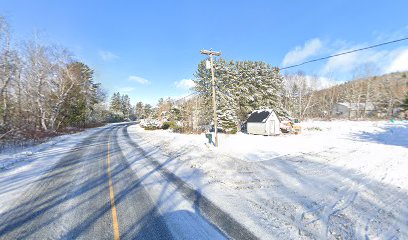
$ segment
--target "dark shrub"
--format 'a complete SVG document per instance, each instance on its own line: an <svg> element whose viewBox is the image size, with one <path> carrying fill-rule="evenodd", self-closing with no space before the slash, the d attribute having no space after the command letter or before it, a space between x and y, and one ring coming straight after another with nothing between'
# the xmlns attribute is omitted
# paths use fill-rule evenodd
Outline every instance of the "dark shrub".
<svg viewBox="0 0 408 240"><path fill-rule="evenodd" d="M146 130L155 130L159 129L155 126L147 126L143 128Z"/></svg>
<svg viewBox="0 0 408 240"><path fill-rule="evenodd" d="M162 126L162 129L166 130L170 128L171 129L176 129L178 127L176 123L172 121L168 122L164 122Z"/></svg>

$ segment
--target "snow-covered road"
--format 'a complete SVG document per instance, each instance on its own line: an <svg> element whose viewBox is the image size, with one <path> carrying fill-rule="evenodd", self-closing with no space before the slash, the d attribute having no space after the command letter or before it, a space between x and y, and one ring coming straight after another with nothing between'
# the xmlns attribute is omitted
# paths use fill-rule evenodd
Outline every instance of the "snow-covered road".
<svg viewBox="0 0 408 240"><path fill-rule="evenodd" d="M224 235L198 212L191 201L186 200L178 190L147 162L144 152L127 144L122 131L130 124L117 124L87 131L79 134L69 135L50 144L44 144L32 149L32 154L24 158L24 154L12 155L21 157L17 162L11 157L1 156L7 168L0 169L0 239L163 239L225 239Z"/></svg>

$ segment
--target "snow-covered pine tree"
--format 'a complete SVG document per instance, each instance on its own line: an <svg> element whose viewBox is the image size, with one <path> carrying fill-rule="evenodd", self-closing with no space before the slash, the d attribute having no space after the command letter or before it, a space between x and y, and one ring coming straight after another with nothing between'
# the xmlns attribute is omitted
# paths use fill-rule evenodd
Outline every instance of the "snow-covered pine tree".
<svg viewBox="0 0 408 240"><path fill-rule="evenodd" d="M145 104L144 107L143 112L144 110L145 118L151 118L153 113L154 113L154 109L152 105L148 104Z"/></svg>
<svg viewBox="0 0 408 240"><path fill-rule="evenodd" d="M244 122L252 111L261 108L270 108L275 110L278 115L288 115L283 107L282 100L284 92L283 85L283 79L278 70L267 63L250 61L228 62L221 58L214 61L217 95L217 112L220 127L227 131L234 132L240 123ZM195 81L196 85L195 90L199 93L203 100L202 113L208 120L208 122L212 122L211 76L210 70L205 69L205 61L202 61L195 75Z"/></svg>
<svg viewBox="0 0 408 240"><path fill-rule="evenodd" d="M278 68L275 68L268 64L259 61L260 73L262 79L259 83L258 88L260 92L260 97L258 103L259 108L268 108L273 109L278 115L282 116L287 114L283 107L283 96L284 92L283 87L283 78L280 74Z"/></svg>
<svg viewBox="0 0 408 240"><path fill-rule="evenodd" d="M120 100L121 106L121 111L123 115L125 118L129 118L131 112L131 108L132 108L130 103L130 99L128 95L126 94L125 94L121 96L121 102Z"/></svg>
<svg viewBox="0 0 408 240"><path fill-rule="evenodd" d="M206 69L206 59L201 61L198 65L198 67L193 80L195 84L194 90L198 93L200 99L199 112L199 117L203 123L210 124L212 117L212 113L211 90L211 71L208 69Z"/></svg>
<svg viewBox="0 0 408 240"><path fill-rule="evenodd" d="M136 117L137 119L141 119L145 118L144 107L143 103L141 102L137 102L136 106L135 107L135 111Z"/></svg>
<svg viewBox="0 0 408 240"><path fill-rule="evenodd" d="M270 108L275 110L280 115L285 115L287 111L284 111L282 103L283 89L283 79L279 72L279 70L264 62L241 61L236 63L236 68L238 72L239 83L237 86L238 97L237 98L237 103L239 110L238 114L241 120L244 121L249 113L256 109L265 108Z"/></svg>
<svg viewBox="0 0 408 240"><path fill-rule="evenodd" d="M256 84L254 84L256 81L255 66L253 62L247 61L239 61L235 63L238 76L238 82L235 87L236 89L236 100L238 107L238 115L241 121L245 121L249 113L253 111L256 107L257 92L258 93Z"/></svg>
<svg viewBox="0 0 408 240"><path fill-rule="evenodd" d="M215 78L217 103L218 126L227 132L235 133L237 128L238 120L236 113L235 90L233 83L236 82L237 78L235 66L233 61L227 62L221 58L214 61ZM201 113L201 117L205 118L208 123L212 122L213 111L212 106L211 71L205 68L205 60L199 64L198 69L195 75L195 89L199 94L202 100Z"/></svg>
<svg viewBox="0 0 408 240"><path fill-rule="evenodd" d="M110 107L111 111L116 112L121 112L121 107L122 109L121 102L121 96L119 92L116 93L115 92L111 98L110 105Z"/></svg>
<svg viewBox="0 0 408 240"><path fill-rule="evenodd" d="M217 111L218 121L220 126L225 132L230 133L236 133L238 128L239 123L237 113L238 108L236 99L237 95L238 75L233 61L226 62L226 61L220 58L220 63L217 67L217 71L220 73L217 79Z"/></svg>

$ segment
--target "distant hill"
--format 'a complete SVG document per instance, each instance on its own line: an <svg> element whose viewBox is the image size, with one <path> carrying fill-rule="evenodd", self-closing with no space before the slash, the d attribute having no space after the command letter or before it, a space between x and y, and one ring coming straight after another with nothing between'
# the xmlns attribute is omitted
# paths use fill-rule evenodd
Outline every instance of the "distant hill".
<svg viewBox="0 0 408 240"><path fill-rule="evenodd" d="M353 80L348 82L324 89L313 92L312 100L313 104L308 112L307 116L314 118L328 118L332 117L330 113L335 103L343 102L347 103L362 104L373 103L376 108L377 114L374 116L382 118L390 117L394 114L396 109L402 104L408 90L408 72L397 72L383 75L369 77ZM363 112L358 118L362 118L366 117Z"/></svg>

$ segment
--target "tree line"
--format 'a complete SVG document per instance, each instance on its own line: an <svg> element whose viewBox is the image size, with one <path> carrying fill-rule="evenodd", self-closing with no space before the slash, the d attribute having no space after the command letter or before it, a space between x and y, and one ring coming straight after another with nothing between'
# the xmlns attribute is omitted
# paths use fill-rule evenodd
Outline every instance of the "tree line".
<svg viewBox="0 0 408 240"><path fill-rule="evenodd" d="M13 41L9 25L4 18L0 16L0 127L0 136L5 136L6 133L14 131L27 132L34 131L45 131L54 132L69 126L82 127L102 121L98 104L102 103L105 97L100 85L94 82L94 71L83 62L76 60L72 53L64 47L44 44L36 38L24 41L17 44Z"/></svg>
<svg viewBox="0 0 408 240"><path fill-rule="evenodd" d="M364 119L371 118L382 119L396 116L396 111L408 110L408 80L406 72L388 74L380 76L376 75L375 66L368 64L362 65L354 69L354 77L350 81L340 84L334 84L330 86L324 86L319 77L307 75L301 71L293 73L282 75L278 69L266 63L257 61L230 61L220 58L214 61L218 124L224 132L233 133L239 130L245 122L249 113L257 109L268 108L275 110L281 119L290 118L297 118L301 120L310 119L332 119L337 117L333 113L333 108L336 103L350 103L358 107L353 119ZM186 132L199 132L209 128L213 121L211 72L206 68L205 59L199 63L194 80L195 84L193 90L197 93L190 97L177 100L172 99L160 100L149 116L144 114L143 117L151 117L162 121L170 121L178 123L177 131ZM370 104L376 107L375 113L368 114L367 108Z"/></svg>
<svg viewBox="0 0 408 240"><path fill-rule="evenodd" d="M351 81L331 86L324 87L318 76L308 76L301 71L289 74L281 75L278 69L264 62L248 61L229 61L221 58L214 61L215 75L216 79L215 84L217 95L217 108L218 124L224 132L233 133L241 129L247 118L249 113L258 109L267 108L275 110L281 118L296 118L303 120L312 118L317 119L331 119L336 117L332 112L335 103L347 102L361 104L374 103L377 110L375 118L385 118L392 117L396 108L408 110L408 82L407 73L394 73L381 76L375 76L369 65L364 65L355 70L356 74ZM211 81L211 73L205 66L205 59L198 64L194 79L195 85L195 94L186 98L176 99L169 98L165 99L160 98L156 105L145 104L139 101L133 108L129 103L129 96L116 93L111 97L110 110L111 117L109 121L118 121L140 119L154 119L158 121L147 125L149 129L155 129L163 127L167 129L169 127L178 132L201 132L210 127L213 120ZM363 106L357 114L357 119L363 119L374 116L367 116Z"/></svg>

